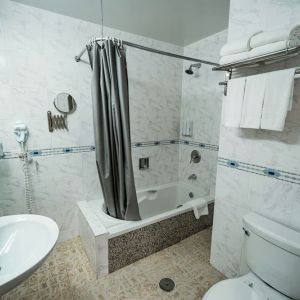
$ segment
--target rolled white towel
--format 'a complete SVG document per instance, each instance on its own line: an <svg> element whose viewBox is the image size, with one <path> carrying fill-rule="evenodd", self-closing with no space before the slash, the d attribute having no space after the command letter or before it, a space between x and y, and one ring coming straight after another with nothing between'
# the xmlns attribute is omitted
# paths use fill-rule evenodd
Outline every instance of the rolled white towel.
<svg viewBox="0 0 300 300"><path fill-rule="evenodd" d="M223 65L235 62L249 58L250 51L246 51L248 52L243 52L236 54L224 56L220 58L220 65Z"/></svg>
<svg viewBox="0 0 300 300"><path fill-rule="evenodd" d="M234 41L226 44L222 47L220 51L220 55L221 57L235 54L248 51L251 49L250 45L250 41L252 37L260 33L261 31L257 32L255 32L249 36L245 38Z"/></svg>
<svg viewBox="0 0 300 300"><path fill-rule="evenodd" d="M249 52L248 57L251 58L262 55L271 53L272 52L283 50L288 48L287 41L278 41L280 42L276 42L264 45L253 49Z"/></svg>
<svg viewBox="0 0 300 300"><path fill-rule="evenodd" d="M281 41L287 41L287 45L289 48L292 47L299 46L300 44L300 25L297 25L287 30L282 29L278 30L261 32L257 34L252 36L249 43L251 48L261 47L261 46Z"/></svg>
<svg viewBox="0 0 300 300"><path fill-rule="evenodd" d="M273 43L275 42L284 41L288 39L288 35L289 31L285 30L273 30L275 31L270 31L262 32L252 37L250 41L250 47L253 48L259 47L264 45Z"/></svg>

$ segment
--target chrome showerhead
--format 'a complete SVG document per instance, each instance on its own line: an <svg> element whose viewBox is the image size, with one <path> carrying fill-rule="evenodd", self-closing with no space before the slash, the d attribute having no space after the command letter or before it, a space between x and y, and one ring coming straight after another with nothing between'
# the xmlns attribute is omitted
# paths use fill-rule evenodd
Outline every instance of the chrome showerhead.
<svg viewBox="0 0 300 300"><path fill-rule="evenodd" d="M192 75L194 73L191 66L190 65L189 69L185 70L185 73L189 75Z"/></svg>
<svg viewBox="0 0 300 300"><path fill-rule="evenodd" d="M200 69L201 65L201 63L197 63L195 64L191 64L189 68L185 70L185 73L189 75L190 75L194 74L193 68L195 68Z"/></svg>

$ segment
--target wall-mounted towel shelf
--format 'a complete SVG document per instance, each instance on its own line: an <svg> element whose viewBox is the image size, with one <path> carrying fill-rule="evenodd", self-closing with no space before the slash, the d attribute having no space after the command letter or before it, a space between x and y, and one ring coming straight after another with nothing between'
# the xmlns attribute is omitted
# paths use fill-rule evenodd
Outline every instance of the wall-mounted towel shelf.
<svg viewBox="0 0 300 300"><path fill-rule="evenodd" d="M282 59L287 59L289 58L300 54L300 47L295 47L287 49L286 49L254 57L228 64L213 67L212 70L215 71L225 71L232 72L233 69L235 69L247 67L251 67L257 65L263 65L267 63L271 63L272 61L276 61Z"/></svg>
<svg viewBox="0 0 300 300"><path fill-rule="evenodd" d="M227 88L228 82L231 79L233 70L235 69L248 67L252 67L256 65L264 65L273 61L275 62L275 61L287 59L296 56L300 54L300 47L295 47L291 48L274 52L264 55L258 56L240 61L228 64L217 66L212 69L214 71L226 71L225 81L219 82L219 86L224 86L224 95L226 96L227 92ZM299 68L295 70L295 74L300 74L300 68Z"/></svg>

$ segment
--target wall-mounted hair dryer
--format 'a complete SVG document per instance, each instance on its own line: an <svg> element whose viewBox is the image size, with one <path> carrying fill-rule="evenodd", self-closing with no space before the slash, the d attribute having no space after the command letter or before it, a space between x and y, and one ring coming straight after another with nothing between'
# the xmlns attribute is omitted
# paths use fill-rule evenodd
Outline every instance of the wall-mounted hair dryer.
<svg viewBox="0 0 300 300"><path fill-rule="evenodd" d="M22 151L25 152L25 145L29 135L29 133L28 129L26 125L20 121L17 121L14 128L14 134L17 141L18 142L20 143Z"/></svg>

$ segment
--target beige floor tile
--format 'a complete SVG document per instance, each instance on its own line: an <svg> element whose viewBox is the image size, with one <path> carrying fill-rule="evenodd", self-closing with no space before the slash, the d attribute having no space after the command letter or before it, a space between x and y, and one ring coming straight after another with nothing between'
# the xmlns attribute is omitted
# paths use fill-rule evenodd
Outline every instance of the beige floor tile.
<svg viewBox="0 0 300 300"><path fill-rule="evenodd" d="M143 259L97 280L86 255L80 237L58 244L40 268L29 278L16 288L4 296L2 300L18 300L22 299L39 300L67 300L71 299L86 300L162 300L176 299L188 300L201 299L208 288L220 280L224 279L223 275L213 268L209 263L211 236L211 229L207 229L184 240L179 243ZM159 287L159 280L164 277L171 277L176 283L175 290L169 293L162 291Z"/></svg>

